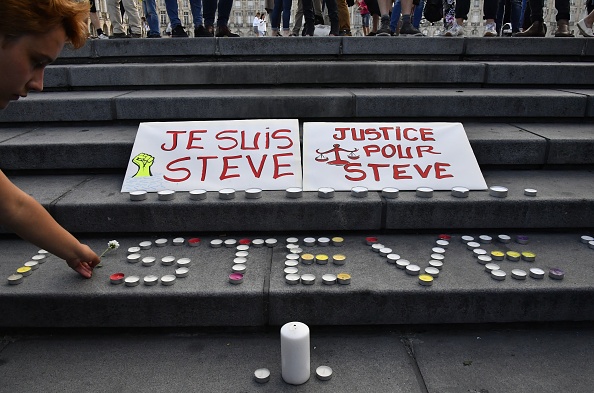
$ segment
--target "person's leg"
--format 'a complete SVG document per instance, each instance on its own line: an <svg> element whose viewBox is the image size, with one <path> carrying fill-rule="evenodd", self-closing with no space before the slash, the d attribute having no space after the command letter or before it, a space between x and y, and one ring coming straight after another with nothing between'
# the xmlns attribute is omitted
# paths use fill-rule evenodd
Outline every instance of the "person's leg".
<svg viewBox="0 0 594 393"><path fill-rule="evenodd" d="M390 29L393 33L398 31L398 24L400 20L401 12L401 5L400 0L396 0L393 5L391 17L390 22Z"/></svg>
<svg viewBox="0 0 594 393"><path fill-rule="evenodd" d="M546 27L544 23L543 14L543 10L544 0L529 0L530 14L531 12L530 18L532 22L530 26L523 31L513 34L514 37L546 37Z"/></svg>
<svg viewBox="0 0 594 393"><path fill-rule="evenodd" d="M413 0L401 0L402 20L402 24L400 29L399 34L404 35L422 35L422 33L412 25L411 20L411 15L413 7Z"/></svg>
<svg viewBox="0 0 594 393"><path fill-rule="evenodd" d="M283 12L282 19L283 17L282 23L283 21L283 35L285 36L289 36L291 11L292 1L293 0L283 0Z"/></svg>
<svg viewBox="0 0 594 393"><path fill-rule="evenodd" d="M337 36L339 35L339 24L338 5L338 1L342 1L346 4L346 0L326 0L326 4L328 11L328 15L330 22L330 34ZM347 12L348 14L348 9Z"/></svg>
<svg viewBox="0 0 594 393"><path fill-rule="evenodd" d="M149 26L150 31L148 36L152 37L156 37L160 36L159 30L160 32L159 20L156 9L156 0L143 0L143 7L146 19Z"/></svg>
<svg viewBox="0 0 594 393"><path fill-rule="evenodd" d="M217 0L203 0L203 21L206 29L210 31L211 33L214 32L214 28L213 28L215 20L215 16L217 7ZM175 1L177 7L177 0L166 0L166 4L170 1ZM169 8L168 13L169 15Z"/></svg>
<svg viewBox="0 0 594 393"><path fill-rule="evenodd" d="M415 6L414 11L413 17L413 21L412 23L414 27L418 29L420 25L420 23L423 17L424 1L425 0L419 0L419 4Z"/></svg>
<svg viewBox="0 0 594 393"><path fill-rule="evenodd" d="M190 3L191 11L193 19L194 27L197 28L201 27L203 24L202 2L201 0L190 0Z"/></svg>
<svg viewBox="0 0 594 393"><path fill-rule="evenodd" d="M107 10L112 26L114 37L122 36L126 36L122 23L122 16L119 9L119 0L107 0Z"/></svg>
<svg viewBox="0 0 594 393"><path fill-rule="evenodd" d="M594 33L593 29L594 25L594 10L589 12L589 13L586 17L582 19L577 22L577 26L580 31L581 35L585 37L594 37Z"/></svg>
<svg viewBox="0 0 594 393"><path fill-rule="evenodd" d="M456 11L456 0L443 0L443 5L445 36L458 36L463 35L463 28L456 23L455 13Z"/></svg>
<svg viewBox="0 0 594 393"><path fill-rule="evenodd" d="M455 15L456 21L458 25L463 26L464 22L467 18L468 13L470 9L470 0L457 0L456 2L455 11Z"/></svg>
<svg viewBox="0 0 594 393"><path fill-rule="evenodd" d="M302 0L298 0L297 7L294 18L294 26L292 32L292 34L296 36L299 35L300 29L301 31L303 16L303 7Z"/></svg>
<svg viewBox="0 0 594 393"><path fill-rule="evenodd" d="M167 14L170 21L171 27L172 29L176 27L177 26L181 26L181 22L178 15L178 5L177 0L165 0ZM206 3L207 0L205 0Z"/></svg>
<svg viewBox="0 0 594 393"><path fill-rule="evenodd" d="M496 27L497 32L500 33L502 28L505 10L505 6L506 0L499 0L495 19Z"/></svg>
<svg viewBox="0 0 594 393"><path fill-rule="evenodd" d="M302 0L303 13L305 22L304 27L302 34L304 36L313 36L315 28L314 15L314 4L316 0Z"/></svg>
<svg viewBox="0 0 594 393"><path fill-rule="evenodd" d="M342 32L350 32L351 28L350 23L350 15L346 0L336 0L337 6L338 17L339 31Z"/></svg>
<svg viewBox="0 0 594 393"><path fill-rule="evenodd" d="M569 29L570 7L569 0L555 0L555 8L557 9L557 13L556 18L557 26L556 30L554 34L555 37L574 37L574 36Z"/></svg>
<svg viewBox="0 0 594 393"><path fill-rule="evenodd" d="M229 18L233 3L233 0L219 0L218 8L217 23L217 27L227 27Z"/></svg>
<svg viewBox="0 0 594 393"><path fill-rule="evenodd" d="M390 18L389 13L392 8L392 0L378 0L378 4L381 17L380 20L380 26L377 33L378 36L391 36L390 25Z"/></svg>
<svg viewBox="0 0 594 393"><path fill-rule="evenodd" d="M279 28L280 20L280 15L282 11L283 4L283 0L274 0L274 4L273 11L271 17L271 26L272 36L277 36Z"/></svg>
<svg viewBox="0 0 594 393"><path fill-rule="evenodd" d="M520 20L522 9L522 0L511 0L510 3L510 19L512 27L512 33L519 32L519 31L521 24Z"/></svg>
<svg viewBox="0 0 594 393"><path fill-rule="evenodd" d="M370 14L369 13L361 15L362 20L363 34L365 36L369 35L370 29Z"/></svg>
<svg viewBox="0 0 594 393"><path fill-rule="evenodd" d="M486 20L485 30L484 37L497 37L497 32L495 22L497 12L498 0L484 0L483 10L484 16L485 21Z"/></svg>

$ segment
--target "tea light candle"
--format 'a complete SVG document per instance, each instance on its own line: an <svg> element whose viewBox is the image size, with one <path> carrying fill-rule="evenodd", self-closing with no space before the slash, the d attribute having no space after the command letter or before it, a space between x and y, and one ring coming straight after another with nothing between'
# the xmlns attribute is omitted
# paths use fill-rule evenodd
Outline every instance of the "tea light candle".
<svg viewBox="0 0 594 393"><path fill-rule="evenodd" d="M295 385L300 385L308 381L310 377L310 332L308 326L300 322L290 322L282 326L280 333L281 337L281 358L282 378L287 383Z"/></svg>
<svg viewBox="0 0 594 393"><path fill-rule="evenodd" d="M300 259L300 255L298 254L287 254L285 258L287 260L292 260L299 261Z"/></svg>
<svg viewBox="0 0 594 393"><path fill-rule="evenodd" d="M287 245L294 244L292 245L297 245L299 243L299 239L296 237L290 237L286 239L286 240Z"/></svg>
<svg viewBox="0 0 594 393"><path fill-rule="evenodd" d="M399 194L399 189L391 187L386 187L381 190L381 196L387 199L394 199L398 198Z"/></svg>
<svg viewBox="0 0 594 393"><path fill-rule="evenodd" d="M303 194L303 192L301 188L293 187L291 188L287 188L285 192L285 194L286 198L295 199L301 198Z"/></svg>
<svg viewBox="0 0 594 393"><path fill-rule="evenodd" d="M398 259L396 262L396 267L404 270L409 264L410 266L410 261L409 261L405 259Z"/></svg>
<svg viewBox="0 0 594 393"><path fill-rule="evenodd" d="M189 268L185 267L180 267L175 270L175 276L179 278L187 277L189 273Z"/></svg>
<svg viewBox="0 0 594 393"><path fill-rule="evenodd" d="M136 191L133 191L129 193L129 197L131 201L139 201L146 200L147 198L147 192L145 191L140 190Z"/></svg>
<svg viewBox="0 0 594 393"><path fill-rule="evenodd" d="M207 197L207 191L203 189L197 189L189 191L189 198L192 200L198 201L199 200L205 200Z"/></svg>
<svg viewBox="0 0 594 393"><path fill-rule="evenodd" d="M322 277L323 283L327 285L332 285L336 283L337 282L337 278L336 275L332 274L324 274Z"/></svg>
<svg viewBox="0 0 594 393"><path fill-rule="evenodd" d="M244 274L246 270L246 265L242 264L236 264L232 266L232 272L236 273L240 273Z"/></svg>
<svg viewBox="0 0 594 393"><path fill-rule="evenodd" d="M551 268L549 271L549 277L552 279L558 280L562 280L564 278L564 274L565 274L563 270L556 268Z"/></svg>
<svg viewBox="0 0 594 393"><path fill-rule="evenodd" d="M225 247L230 248L235 247L237 243L238 242L234 239L226 239L224 242Z"/></svg>
<svg viewBox="0 0 594 393"><path fill-rule="evenodd" d="M136 263L140 261L141 257L141 255L139 254L131 254L127 256L127 262L130 263Z"/></svg>
<svg viewBox="0 0 594 393"><path fill-rule="evenodd" d="M500 186L493 186L489 188L489 194L494 197L500 198L504 198L507 197L508 193L508 189L506 187Z"/></svg>
<svg viewBox="0 0 594 393"><path fill-rule="evenodd" d="M492 262L492 258L490 256L486 255L479 255L477 258L477 262L483 265L487 264L488 263Z"/></svg>
<svg viewBox="0 0 594 393"><path fill-rule="evenodd" d="M127 252L129 255L132 254L136 254L140 252L141 250L141 248L139 247L132 247L128 248Z"/></svg>
<svg viewBox="0 0 594 393"><path fill-rule="evenodd" d="M418 281L420 285L425 286L431 286L433 283L434 279L431 275L425 274L421 274L423 275L419 275Z"/></svg>
<svg viewBox="0 0 594 393"><path fill-rule="evenodd" d="M253 239L251 245L258 248L264 246L265 242L263 239Z"/></svg>
<svg viewBox="0 0 594 393"><path fill-rule="evenodd" d="M200 245L201 243L201 239L199 238L191 238L189 239L188 240L188 245L191 247L196 247Z"/></svg>
<svg viewBox="0 0 594 393"><path fill-rule="evenodd" d="M410 264L405 267L405 269L407 274L412 275L418 275L421 269L418 265Z"/></svg>
<svg viewBox="0 0 594 393"><path fill-rule="evenodd" d="M529 239L528 236L522 235L517 235L516 238L516 242L519 244L528 244Z"/></svg>
<svg viewBox="0 0 594 393"><path fill-rule="evenodd" d="M316 375L319 380L326 381L331 379L332 378L332 374L333 372L331 368L327 366L319 366L316 370Z"/></svg>
<svg viewBox="0 0 594 393"><path fill-rule="evenodd" d="M336 265L341 266L345 264L346 260L346 256L342 254L336 254L332 256L332 261L334 265Z"/></svg>
<svg viewBox="0 0 594 393"><path fill-rule="evenodd" d="M591 241L594 241L594 237L585 235L580 237L580 242L586 244L587 244Z"/></svg>
<svg viewBox="0 0 594 393"><path fill-rule="evenodd" d="M125 286L132 287L137 286L140 282L140 278L137 276L129 276L124 279L125 285Z"/></svg>
<svg viewBox="0 0 594 393"><path fill-rule="evenodd" d="M257 369L254 373L254 377L257 383L265 383L269 381L270 379L270 371L266 368L259 368L261 369Z"/></svg>
<svg viewBox="0 0 594 393"><path fill-rule="evenodd" d="M241 244L237 246L236 245L236 250L239 251L243 251L247 252L249 249L250 248L249 245Z"/></svg>
<svg viewBox="0 0 594 393"><path fill-rule="evenodd" d="M516 262L520 260L521 254L518 252L513 251L509 251L507 252L506 253L506 259L513 262Z"/></svg>
<svg viewBox="0 0 594 393"><path fill-rule="evenodd" d="M386 257L387 255L392 253L392 249L390 248L384 247L386 248L381 248L379 251L380 256L382 256Z"/></svg>
<svg viewBox="0 0 594 393"><path fill-rule="evenodd" d="M458 187L453 187L451 190L451 195L457 198L467 198L469 195L469 191L471 191L467 188L463 187L456 186Z"/></svg>
<svg viewBox="0 0 594 393"><path fill-rule="evenodd" d="M505 244L510 243L511 239L511 237L507 235L503 234L499 235L498 236L498 241Z"/></svg>
<svg viewBox="0 0 594 393"><path fill-rule="evenodd" d="M123 283L124 281L125 276L124 273L119 272L111 275L110 276L110 282L115 285Z"/></svg>
<svg viewBox="0 0 594 393"><path fill-rule="evenodd" d="M492 270L490 273L491 277L496 280L501 281L505 280L507 274L503 271L501 270Z"/></svg>
<svg viewBox="0 0 594 393"><path fill-rule="evenodd" d="M161 277L161 284L165 286L169 286L174 285L176 280L176 276L174 275L165 275Z"/></svg>
<svg viewBox="0 0 594 393"><path fill-rule="evenodd" d="M26 267L25 266L18 268L16 271L17 274L20 274L25 277L30 275L32 274L32 270L30 267Z"/></svg>
<svg viewBox="0 0 594 393"><path fill-rule="evenodd" d="M236 194L235 190L230 188L225 188L227 189L220 189L218 193L219 199L224 200L231 200L235 198L235 194Z"/></svg>
<svg viewBox="0 0 594 393"><path fill-rule="evenodd" d="M301 282L305 285L313 285L315 281L315 275L311 274L303 274L301 277Z"/></svg>
<svg viewBox="0 0 594 393"><path fill-rule="evenodd" d="M500 261L504 260L505 256L505 254L504 252L495 250L491 252L491 257L493 260Z"/></svg>
<svg viewBox="0 0 594 393"><path fill-rule="evenodd" d="M474 241L474 237L466 235L462 236L461 237L461 241L466 244Z"/></svg>
<svg viewBox="0 0 594 393"><path fill-rule="evenodd" d="M152 275L148 275L144 277L143 280L144 285L149 286L153 286L157 284L159 279L158 276Z"/></svg>
<svg viewBox="0 0 594 393"><path fill-rule="evenodd" d="M285 277L285 282L290 285L295 285L299 283L300 281L300 276L297 274L287 274Z"/></svg>
<svg viewBox="0 0 594 393"><path fill-rule="evenodd" d="M447 234L442 234L438 235L438 240L444 240L449 242L451 240L451 236ZM473 238L472 240L474 240Z"/></svg>
<svg viewBox="0 0 594 393"><path fill-rule="evenodd" d="M379 253L380 250L384 248L385 248L383 244L377 243L376 243L372 245L371 248L373 252Z"/></svg>
<svg viewBox="0 0 594 393"><path fill-rule="evenodd" d="M251 240L248 238L243 238L239 240L239 246L237 246L237 250L245 250L249 249L249 245L251 244Z"/></svg>
<svg viewBox="0 0 594 393"><path fill-rule="evenodd" d="M472 251L473 250L480 247L480 243L472 241L467 243L466 242L467 249Z"/></svg>
<svg viewBox="0 0 594 393"><path fill-rule="evenodd" d="M46 254L50 253L48 251L44 249L41 249L36 253L41 254Z"/></svg>
<svg viewBox="0 0 594 393"><path fill-rule="evenodd" d="M430 266L433 267L437 268L437 269L441 270L443 266L443 262L442 261L434 260L430 260L429 263Z"/></svg>
<svg viewBox="0 0 594 393"><path fill-rule="evenodd" d="M317 254L315 257L315 259L316 263L320 265L324 265L328 263L329 258L328 255L324 254Z"/></svg>
<svg viewBox="0 0 594 393"><path fill-rule="evenodd" d="M308 237L304 238L303 242L305 246L314 246L316 241L316 239L312 237Z"/></svg>
<svg viewBox="0 0 594 393"><path fill-rule="evenodd" d="M526 251L521 253L521 259L528 262L532 262L535 261L536 255L532 252L531 252Z"/></svg>
<svg viewBox="0 0 594 393"><path fill-rule="evenodd" d="M229 281L230 283L235 285L240 284L243 282L243 278L244 278L243 274L239 273L233 273L229 275Z"/></svg>
<svg viewBox="0 0 594 393"><path fill-rule="evenodd" d="M482 244L488 244L492 243L492 237L487 235L480 235L479 238L479 242Z"/></svg>
<svg viewBox="0 0 594 393"><path fill-rule="evenodd" d="M483 249L477 248L473 250L473 256L477 258L480 256L485 256L487 253L487 251Z"/></svg>
<svg viewBox="0 0 594 393"><path fill-rule="evenodd" d="M25 262L24 266L26 267L30 267L32 271L38 269L39 265L39 262L37 261L27 261L29 262Z"/></svg>
<svg viewBox="0 0 594 393"><path fill-rule="evenodd" d="M313 254L312 254L306 253L308 254L302 254L301 257L301 262L306 265L312 265L315 260L315 258Z"/></svg>
<svg viewBox="0 0 594 393"><path fill-rule="evenodd" d="M539 268L530 268L529 271L530 278L531 277L535 279L541 279L543 278L545 273L544 270L543 270Z"/></svg>
<svg viewBox="0 0 594 393"><path fill-rule="evenodd" d="M287 274L297 274L299 270L297 267L285 267L284 269L284 273Z"/></svg>
<svg viewBox="0 0 594 393"><path fill-rule="evenodd" d="M365 187L357 186L351 188L351 196L357 198L366 198L368 195L368 189Z"/></svg>
<svg viewBox="0 0 594 393"><path fill-rule="evenodd" d="M13 274L8 277L8 283L11 285L17 285L22 283L23 281L23 277L25 277L21 274Z"/></svg>
<svg viewBox="0 0 594 393"><path fill-rule="evenodd" d="M433 253L441 254L445 254L446 250L444 248L440 247L433 247L432 250Z"/></svg>
<svg viewBox="0 0 594 393"><path fill-rule="evenodd" d="M449 247L449 241L439 239L441 240L436 240L436 245L441 248L446 249Z"/></svg>
<svg viewBox="0 0 594 393"><path fill-rule="evenodd" d="M337 247L339 247L343 246L344 242L344 238L340 237L333 237L331 240L333 245Z"/></svg>
<svg viewBox="0 0 594 393"><path fill-rule="evenodd" d="M317 241L318 245L324 247L328 246L330 243L330 239L327 237L321 237L317 239Z"/></svg>
<svg viewBox="0 0 594 393"><path fill-rule="evenodd" d="M594 249L594 241L590 241L589 243L588 241L588 247L592 249Z"/></svg>
<svg viewBox="0 0 594 393"><path fill-rule="evenodd" d="M262 190L258 188L251 188L245 190L245 198L248 199L260 199L262 196Z"/></svg>
<svg viewBox="0 0 594 393"><path fill-rule="evenodd" d="M221 239L214 239L210 241L210 246L213 248L218 248L222 246L223 244L223 240Z"/></svg>
<svg viewBox="0 0 594 393"><path fill-rule="evenodd" d="M416 196L422 198L432 198L433 196L433 189L432 189L428 187L420 187L416 189Z"/></svg>
<svg viewBox="0 0 594 393"><path fill-rule="evenodd" d="M286 260L284 263L285 267L297 267L299 263L295 260Z"/></svg>
<svg viewBox="0 0 594 393"><path fill-rule="evenodd" d="M386 256L387 260L388 263L392 264L396 264L396 262L400 259L400 255L392 253Z"/></svg>
<svg viewBox="0 0 594 393"><path fill-rule="evenodd" d="M174 246L181 246L185 243L185 239L181 237L180 237L172 239L172 242Z"/></svg>
<svg viewBox="0 0 594 393"><path fill-rule="evenodd" d="M168 239L162 238L155 240L155 246L158 247L162 247L167 246L168 242Z"/></svg>
<svg viewBox="0 0 594 393"><path fill-rule="evenodd" d="M518 269L513 269L511 272L512 279L513 278L517 280L525 280L527 276L527 274L524 270Z"/></svg>
<svg viewBox="0 0 594 393"><path fill-rule="evenodd" d="M277 242L278 242L277 239L271 238L265 240L265 243L267 247L272 247L276 246Z"/></svg>
<svg viewBox="0 0 594 393"><path fill-rule="evenodd" d="M435 253L430 255L431 259L436 260L443 261L445 259L445 255L443 254L437 254Z"/></svg>
<svg viewBox="0 0 594 393"><path fill-rule="evenodd" d="M533 197L537 196L537 190L535 189L528 188L524 189L524 195L527 196Z"/></svg>
<svg viewBox="0 0 594 393"><path fill-rule="evenodd" d="M187 267L191 266L191 259L189 258L181 258L176 261L176 266L179 267Z"/></svg>
<svg viewBox="0 0 594 393"><path fill-rule="evenodd" d="M173 190L163 190L157 192L158 196L158 200L163 201L170 201L175 199L175 191Z"/></svg>
<svg viewBox="0 0 594 393"><path fill-rule="evenodd" d="M161 264L164 266L169 266L173 265L175 261L175 257L173 256L166 256L161 259Z"/></svg>
<svg viewBox="0 0 594 393"><path fill-rule="evenodd" d="M142 266L152 266L155 264L156 260L156 258L154 257L149 257L151 256L142 258L141 263L142 261Z"/></svg>
<svg viewBox="0 0 594 393"><path fill-rule="evenodd" d="M333 188L327 187L323 187L318 189L318 197L324 199L330 199L334 197L335 192Z"/></svg>
<svg viewBox="0 0 594 393"><path fill-rule="evenodd" d="M500 270L500 266L494 263L489 263L485 265L485 271L490 272L494 270Z"/></svg>
<svg viewBox="0 0 594 393"><path fill-rule="evenodd" d="M31 258L31 260L36 261L40 263L44 263L46 259L47 255L45 254L37 254Z"/></svg>
<svg viewBox="0 0 594 393"><path fill-rule="evenodd" d="M433 277L436 278L439 276L440 270L434 267L428 267L424 269L424 271L427 275L428 274Z"/></svg>
<svg viewBox="0 0 594 393"><path fill-rule="evenodd" d="M249 252L247 251L237 251L235 254L236 257L241 258L247 258L247 257L249 254Z"/></svg>
<svg viewBox="0 0 594 393"><path fill-rule="evenodd" d="M147 250L151 248L152 246L152 242L150 241L144 241L139 243L139 246L141 250Z"/></svg>
<svg viewBox="0 0 594 393"><path fill-rule="evenodd" d="M343 285L349 285L351 282L351 275L347 273L340 273L336 275L336 276L338 284Z"/></svg>
<svg viewBox="0 0 594 393"><path fill-rule="evenodd" d="M371 246L379 241L377 237L366 237L365 240L367 245Z"/></svg>

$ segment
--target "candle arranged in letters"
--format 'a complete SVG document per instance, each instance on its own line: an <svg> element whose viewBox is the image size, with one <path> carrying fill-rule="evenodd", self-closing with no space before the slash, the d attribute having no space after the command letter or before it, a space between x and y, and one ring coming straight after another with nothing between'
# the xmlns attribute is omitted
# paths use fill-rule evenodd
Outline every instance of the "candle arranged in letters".
<svg viewBox="0 0 594 393"><path fill-rule="evenodd" d="M310 338L308 326L300 322L291 322L282 326L281 331L281 346L282 376L283 380L287 383L295 385L299 385L308 381L310 377Z"/></svg>

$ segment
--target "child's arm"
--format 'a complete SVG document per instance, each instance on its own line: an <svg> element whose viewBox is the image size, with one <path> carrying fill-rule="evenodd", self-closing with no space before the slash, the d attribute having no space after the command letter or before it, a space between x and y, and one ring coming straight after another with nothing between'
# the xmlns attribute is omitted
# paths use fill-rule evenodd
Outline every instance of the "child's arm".
<svg viewBox="0 0 594 393"><path fill-rule="evenodd" d="M87 246L82 244L73 236L56 222L50 214L33 198L18 188L0 171L0 223L8 228L24 239L40 247L65 260L70 267L86 278L91 278L92 270L100 261L99 257Z"/></svg>

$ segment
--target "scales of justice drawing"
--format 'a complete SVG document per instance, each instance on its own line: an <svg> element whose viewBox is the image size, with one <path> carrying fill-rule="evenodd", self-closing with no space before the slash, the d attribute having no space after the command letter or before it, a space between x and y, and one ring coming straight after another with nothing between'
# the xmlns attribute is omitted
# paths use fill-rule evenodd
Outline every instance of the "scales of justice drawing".
<svg viewBox="0 0 594 393"><path fill-rule="evenodd" d="M332 148L326 151L321 151L317 148L316 151L319 155L314 159L318 162L325 163L329 165L343 166L350 163L350 161L346 160L341 157L341 153L348 153L347 157L352 160L357 160L360 156L356 153L359 149L348 150L340 147L340 144L334 144ZM329 154L334 152L334 159L330 161L328 157L324 154Z"/></svg>

